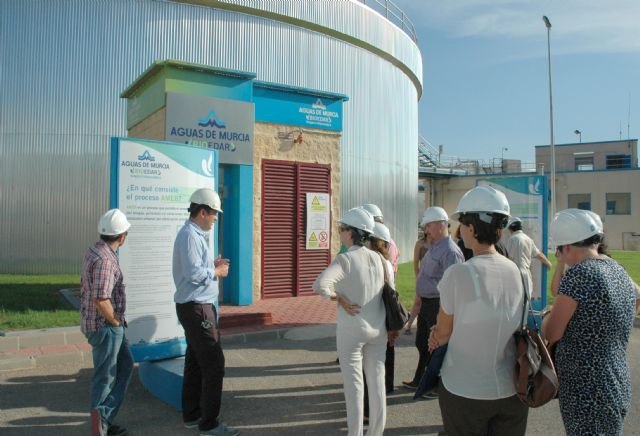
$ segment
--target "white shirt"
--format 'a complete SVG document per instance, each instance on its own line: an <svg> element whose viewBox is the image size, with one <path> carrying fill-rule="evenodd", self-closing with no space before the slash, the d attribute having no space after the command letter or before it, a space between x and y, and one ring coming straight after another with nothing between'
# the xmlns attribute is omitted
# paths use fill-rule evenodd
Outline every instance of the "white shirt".
<svg viewBox="0 0 640 436"><path fill-rule="evenodd" d="M441 372L442 381L447 390L455 394L466 398L490 400L510 397L516 393L514 381L515 345L513 334L520 326L523 307L524 292L520 273L516 265L503 255L477 255L465 263L452 265L445 273L438 286L441 297L440 303L443 311L454 316L453 330Z"/></svg>
<svg viewBox="0 0 640 436"><path fill-rule="evenodd" d="M523 270L530 270L532 259L540 253L533 240L521 230L520 230L513 233L508 239L506 243L507 256Z"/></svg>
<svg viewBox="0 0 640 436"><path fill-rule="evenodd" d="M337 322L338 328L344 328L355 333L373 336L378 336L382 330L386 330L385 323L386 315L381 293L384 281L382 258L378 253L361 246L351 246L347 252L338 255L334 260L318 277L313 284L313 290L317 293L328 298L337 292L349 299L352 303L357 304L361 307L359 314L352 316L339 306L337 316ZM391 284L393 285L393 271L390 263L386 261L387 273Z"/></svg>

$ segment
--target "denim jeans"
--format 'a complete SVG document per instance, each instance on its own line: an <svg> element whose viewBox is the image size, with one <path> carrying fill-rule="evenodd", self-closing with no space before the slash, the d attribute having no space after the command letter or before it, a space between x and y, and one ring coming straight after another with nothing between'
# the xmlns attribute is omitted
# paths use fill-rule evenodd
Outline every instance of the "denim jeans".
<svg viewBox="0 0 640 436"><path fill-rule="evenodd" d="M104 326L95 332L85 334L92 349L94 372L91 381L90 405L92 410L98 410L105 426L111 425L119 410L132 375L133 365L133 358L130 352L123 327Z"/></svg>

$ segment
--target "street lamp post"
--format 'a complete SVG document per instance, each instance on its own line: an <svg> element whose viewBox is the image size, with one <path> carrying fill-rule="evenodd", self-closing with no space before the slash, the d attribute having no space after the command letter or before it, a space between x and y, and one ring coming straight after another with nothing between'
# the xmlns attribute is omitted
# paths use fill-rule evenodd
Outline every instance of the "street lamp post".
<svg viewBox="0 0 640 436"><path fill-rule="evenodd" d="M504 151L508 151L508 147L501 147L501 173L505 173L504 155Z"/></svg>
<svg viewBox="0 0 640 436"><path fill-rule="evenodd" d="M575 130L574 133L575 134L579 136L579 143L581 143L582 142L581 137L581 133L583 133L579 130Z"/></svg>
<svg viewBox="0 0 640 436"><path fill-rule="evenodd" d="M550 53L550 36L551 24L549 20L546 16L542 16L543 20L547 30L548 54L548 72L549 94L549 104L550 126L550 150L551 154L550 159L551 171L551 194L552 198L551 205L551 216L552 220L556 211L556 173L555 150L553 126L553 111L552 88L551 60Z"/></svg>

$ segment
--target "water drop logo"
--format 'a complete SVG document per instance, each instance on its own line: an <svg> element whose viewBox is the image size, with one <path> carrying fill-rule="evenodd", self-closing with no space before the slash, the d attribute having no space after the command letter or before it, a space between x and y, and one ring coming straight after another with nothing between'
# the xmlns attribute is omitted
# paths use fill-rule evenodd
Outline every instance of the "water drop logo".
<svg viewBox="0 0 640 436"><path fill-rule="evenodd" d="M312 103L312 108L315 109L326 110L326 106L323 103L319 97L313 105Z"/></svg>
<svg viewBox="0 0 640 436"><path fill-rule="evenodd" d="M210 177L213 177L213 171L212 167L213 161L213 154L211 153L208 159L203 159L201 162L201 166L204 173L206 175Z"/></svg>
<svg viewBox="0 0 640 436"><path fill-rule="evenodd" d="M202 127L209 127L226 128L225 123L216 116L215 112L212 108L206 116L199 119L197 124Z"/></svg>
<svg viewBox="0 0 640 436"><path fill-rule="evenodd" d="M155 161L155 157L154 157L150 154L148 150L145 150L142 154L138 156L138 160L142 161L147 160L151 162Z"/></svg>

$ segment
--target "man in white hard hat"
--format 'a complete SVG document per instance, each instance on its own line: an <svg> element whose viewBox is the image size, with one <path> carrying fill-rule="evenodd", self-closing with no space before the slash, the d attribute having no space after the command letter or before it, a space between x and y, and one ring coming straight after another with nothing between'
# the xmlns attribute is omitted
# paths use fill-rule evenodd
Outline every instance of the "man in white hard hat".
<svg viewBox="0 0 640 436"><path fill-rule="evenodd" d="M421 299L421 304L417 327L415 344L419 354L418 364L412 380L403 382L404 386L410 389L416 389L424 372L430 356L428 349L428 339L431 327L436 324L440 303L440 296L437 286L446 271L451 265L464 262L464 256L460 249L450 236L448 228L448 216L445 210L439 207L430 207L425 210L421 223L425 231L431 238L432 244L421 263L416 282L416 293Z"/></svg>
<svg viewBox="0 0 640 436"><path fill-rule="evenodd" d="M394 274L397 274L398 268L398 261L400 254L399 250L395 241L391 238L389 242L388 252L390 261L393 268ZM374 217L374 221L378 223L384 224L384 217L381 210L377 205L370 203L361 206L370 213Z"/></svg>
<svg viewBox="0 0 640 436"><path fill-rule="evenodd" d="M127 435L127 430L113 423L125 395L132 373L133 361L125 335L126 322L125 318L126 300L125 287L116 252L125 242L130 225L124 213L117 209L111 209L100 218L98 225L100 240L88 249L84 257L81 278L81 330L91 344L94 369L91 382L90 404L91 414L91 432L93 436L114 435Z"/></svg>
<svg viewBox="0 0 640 436"><path fill-rule="evenodd" d="M186 428L199 428L201 435L235 436L240 432L219 421L225 365L225 358L221 347L218 325L218 314L214 304L219 296L219 280L228 275L229 261L219 256L214 259L213 254L209 249L208 235L217 220L218 214L222 213L220 197L213 189L202 188L195 191L190 197L189 218L179 232L174 243L173 258L173 277L176 288L174 300L179 321L184 328L187 345L185 356L182 397L182 417Z"/></svg>
<svg viewBox="0 0 640 436"><path fill-rule="evenodd" d="M534 258L540 261L547 269L551 269L551 263L547 258L537 247L532 239L528 235L523 232L521 219L517 217L512 217L508 223L507 227L510 233L510 235L506 242L506 250L508 258L512 260L518 267L521 271L525 273L528 279L529 292L533 292L533 283L531 271L531 263Z"/></svg>

